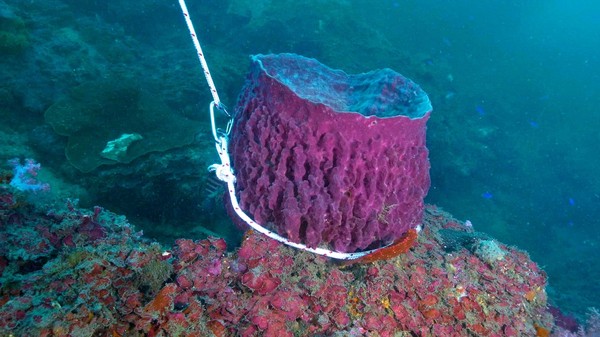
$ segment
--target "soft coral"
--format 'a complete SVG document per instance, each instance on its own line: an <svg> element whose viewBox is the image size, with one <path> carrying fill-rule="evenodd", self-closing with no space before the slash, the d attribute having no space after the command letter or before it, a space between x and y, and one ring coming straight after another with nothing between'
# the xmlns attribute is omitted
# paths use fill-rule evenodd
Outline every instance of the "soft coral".
<svg viewBox="0 0 600 337"><path fill-rule="evenodd" d="M587 315L587 319L585 325L580 325L576 332L569 331L563 327L557 321L557 326L551 335L551 337L600 337L600 311L594 308L590 308Z"/></svg>
<svg viewBox="0 0 600 337"><path fill-rule="evenodd" d="M44 191L49 189L49 184L41 183L37 180L37 175L41 165L32 159L25 159L24 164L21 164L21 159L15 158L8 161L13 168L13 176L10 182L10 185L21 191Z"/></svg>

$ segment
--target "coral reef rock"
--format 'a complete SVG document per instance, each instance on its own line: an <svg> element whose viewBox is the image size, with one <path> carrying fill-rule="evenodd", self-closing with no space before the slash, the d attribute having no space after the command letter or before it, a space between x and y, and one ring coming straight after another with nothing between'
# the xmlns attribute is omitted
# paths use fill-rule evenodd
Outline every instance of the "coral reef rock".
<svg viewBox="0 0 600 337"><path fill-rule="evenodd" d="M344 266L328 259L292 249L254 232L247 233L239 249L228 253L224 239L193 240L179 239L171 251L142 238L123 217L97 207L90 211L78 209L71 204L57 211L27 204L9 185L0 187L0 335L79 336L105 335L116 336L404 336L533 336L552 327L552 316L546 309L546 275L524 252L498 243L505 256L491 264L470 252L478 235L444 212L432 206L425 208L424 227L411 251L387 260ZM451 231L461 232L462 238L449 253L445 248L444 235Z"/></svg>

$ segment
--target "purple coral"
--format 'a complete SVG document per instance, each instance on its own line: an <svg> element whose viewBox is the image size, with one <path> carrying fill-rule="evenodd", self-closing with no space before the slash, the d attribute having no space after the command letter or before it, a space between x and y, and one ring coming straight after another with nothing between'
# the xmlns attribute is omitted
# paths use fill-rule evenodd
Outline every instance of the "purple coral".
<svg viewBox="0 0 600 337"><path fill-rule="evenodd" d="M551 307L550 311L554 316L556 325L550 337L600 337L600 312L595 308L589 308L585 324L577 326L564 326L564 316L558 308Z"/></svg>

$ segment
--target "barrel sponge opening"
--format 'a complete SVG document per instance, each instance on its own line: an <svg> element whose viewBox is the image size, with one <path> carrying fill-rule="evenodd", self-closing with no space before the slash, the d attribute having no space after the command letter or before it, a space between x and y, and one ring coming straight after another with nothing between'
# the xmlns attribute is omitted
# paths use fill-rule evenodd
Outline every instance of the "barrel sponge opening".
<svg viewBox="0 0 600 337"><path fill-rule="evenodd" d="M338 112L359 113L365 116L389 117L404 116L411 118L421 118L433 109L426 93L415 83L390 69L383 69L355 75L349 75L343 71L330 69L316 60L292 54L279 54L277 55L256 55L251 58L260 65L265 73L288 87L298 96L315 103L320 103L330 107Z"/></svg>

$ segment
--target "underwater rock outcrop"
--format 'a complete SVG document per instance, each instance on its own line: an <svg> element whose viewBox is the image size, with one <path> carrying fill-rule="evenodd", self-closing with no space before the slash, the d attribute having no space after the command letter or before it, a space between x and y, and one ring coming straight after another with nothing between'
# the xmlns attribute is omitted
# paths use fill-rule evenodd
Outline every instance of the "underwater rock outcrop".
<svg viewBox="0 0 600 337"><path fill-rule="evenodd" d="M180 116L173 112L166 104L131 80L111 77L107 79L87 82L73 89L70 95L50 106L45 113L45 119L58 134L69 137L65 152L70 163L82 172L89 172L102 165L121 163L128 163L147 153L163 151L191 144L200 130L200 123ZM141 138L130 144L118 157L108 158L103 152L109 143L118 139L124 134L137 134Z"/></svg>
<svg viewBox="0 0 600 337"><path fill-rule="evenodd" d="M414 247L406 253L389 260L343 267L325 258L285 246L260 234L248 232L239 249L228 253L224 239L199 240L180 239L171 251L145 239L124 218L98 207L91 211L79 209L71 204L57 210L28 204L21 194L8 185L0 185L0 304L0 334L52 336L245 336L399 336L536 336L552 327L552 315L546 311L546 275L525 253L497 242L505 256L491 264L472 253L483 237L434 206L426 206L424 217L424 227ZM454 242L451 253L445 249L448 238Z"/></svg>

